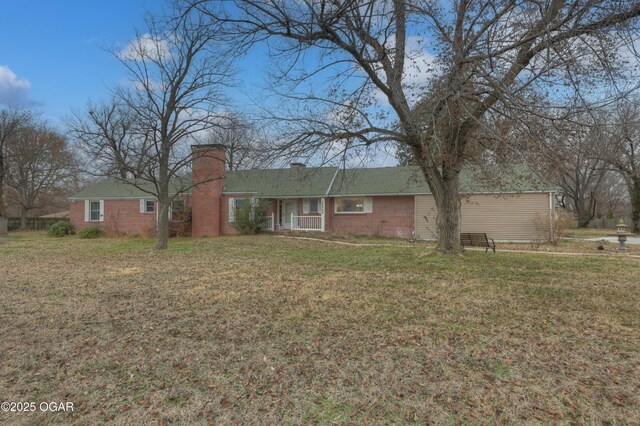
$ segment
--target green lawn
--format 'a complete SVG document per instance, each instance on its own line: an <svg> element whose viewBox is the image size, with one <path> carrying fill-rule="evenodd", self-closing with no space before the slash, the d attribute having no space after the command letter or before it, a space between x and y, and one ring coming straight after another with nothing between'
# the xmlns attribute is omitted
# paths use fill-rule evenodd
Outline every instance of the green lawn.
<svg viewBox="0 0 640 426"><path fill-rule="evenodd" d="M616 233L616 229L606 229L584 228L566 229L565 236L573 238L597 238L609 236Z"/></svg>
<svg viewBox="0 0 640 426"><path fill-rule="evenodd" d="M640 319L640 260L623 256L591 257L473 252L450 258L433 255L425 244L396 247L359 247L265 236L206 239L172 239L166 252L152 252L153 241L127 238L83 240L73 237L53 239L38 233L12 233L0 248L0 401L72 401L74 413L0 413L0 424L401 424L627 424L640 417Z"/></svg>

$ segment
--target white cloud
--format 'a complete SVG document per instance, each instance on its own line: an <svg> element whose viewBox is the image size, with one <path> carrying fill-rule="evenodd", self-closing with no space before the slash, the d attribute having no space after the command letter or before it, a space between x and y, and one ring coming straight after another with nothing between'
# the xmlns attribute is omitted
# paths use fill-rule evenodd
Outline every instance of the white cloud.
<svg viewBox="0 0 640 426"><path fill-rule="evenodd" d="M147 59L156 60L169 57L171 54L170 48L168 40L155 37L149 34L144 34L128 43L126 47L119 52L119 57L122 59L141 61Z"/></svg>
<svg viewBox="0 0 640 426"><path fill-rule="evenodd" d="M0 65L0 104L11 105L23 105L31 103L28 97L28 91L30 90L31 86L30 82L25 79L19 79L15 73L7 66Z"/></svg>

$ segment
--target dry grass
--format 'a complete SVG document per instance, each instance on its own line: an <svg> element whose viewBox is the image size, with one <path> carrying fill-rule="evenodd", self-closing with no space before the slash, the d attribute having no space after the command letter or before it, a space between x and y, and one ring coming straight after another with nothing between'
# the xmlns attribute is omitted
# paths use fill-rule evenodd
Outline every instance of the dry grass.
<svg viewBox="0 0 640 426"><path fill-rule="evenodd" d="M0 400L37 401L74 401L75 413L0 413L0 424L344 424L630 424L640 419L640 322L639 261L623 257L585 258L502 253L491 255L472 251L463 257L443 258L428 253L424 247L353 247L264 236L171 241L171 249L162 253L151 252L153 242L136 239L51 239L32 233L11 235L0 248L0 366Z"/></svg>

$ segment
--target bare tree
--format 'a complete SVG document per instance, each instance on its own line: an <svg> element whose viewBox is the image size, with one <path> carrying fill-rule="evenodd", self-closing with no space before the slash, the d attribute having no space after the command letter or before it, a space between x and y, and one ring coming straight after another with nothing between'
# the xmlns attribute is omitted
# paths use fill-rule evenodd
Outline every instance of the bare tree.
<svg viewBox="0 0 640 426"><path fill-rule="evenodd" d="M633 38L622 38L623 31L635 30L640 9L640 2L627 0L595 2L584 0L521 1L495 0L444 2L432 0L304 0L239 0L228 2L191 0L190 5L225 23L239 36L238 49L265 40L273 41L269 48L279 54L280 82L288 81L292 84L282 91L289 101L298 100L305 105L296 124L290 115L285 121L298 125L298 136L282 146L297 153L304 149L322 149L327 144L339 142L347 146L393 141L409 146L433 194L437 207L438 252L459 253L460 208L459 175L474 134L490 115L508 114L514 116L530 108L526 93L537 86L554 95L553 86L563 88L555 93L556 101L573 95L587 76L608 77L612 71L612 55L620 44ZM422 39L418 55L432 54L430 79L422 84L415 79L428 65L415 66L412 43ZM292 91L307 82L311 86L315 78L323 81L304 95ZM412 112L414 99L424 99L420 122ZM376 100L383 98L389 107L376 109Z"/></svg>
<svg viewBox="0 0 640 426"><path fill-rule="evenodd" d="M605 178L607 169L605 160L607 147L606 138L603 128L603 124L596 116L587 114L580 114L576 119L555 123L556 127L549 137L552 143L547 143L546 149L552 153L553 160L548 162L550 167L547 175L560 187L561 205L576 214L578 226L582 228L587 227L589 223L596 215L598 204L598 193Z"/></svg>
<svg viewBox="0 0 640 426"><path fill-rule="evenodd" d="M72 131L85 148L103 166L103 172L131 184L157 198L159 206L156 249L164 249L168 246L169 228L169 213L171 202L193 186L188 174L194 154L190 149L190 144L196 142L210 129L220 125L226 116L221 109L226 105L223 90L228 84L232 74L228 57L217 40L217 29L194 10L171 21L149 20L147 32L140 35L123 50L113 52L129 73L130 87L121 87L115 91L113 102L102 108L90 108L85 117L76 117L71 124Z"/></svg>
<svg viewBox="0 0 640 426"><path fill-rule="evenodd" d="M16 137L21 127L30 125L33 117L31 111L27 110L20 110L16 108L8 108L0 111L0 236L7 234L8 218L5 189L6 183L6 174L8 157L7 149L11 140Z"/></svg>
<svg viewBox="0 0 640 426"><path fill-rule="evenodd" d="M78 145L87 163L84 167L85 171L92 175L101 176L116 176L122 179L130 177L137 178L135 172L141 168L142 163L134 164L135 160L142 161L141 157L136 154L137 145L136 118L132 112L123 101L115 97L110 102L101 104L89 102L84 113L76 112L66 123L70 136L80 142Z"/></svg>
<svg viewBox="0 0 640 426"><path fill-rule="evenodd" d="M597 209L596 216L599 218L606 218L611 219L617 216L622 216L625 212L628 202L628 194L626 184L619 174L614 171L607 171L600 186L596 192L597 204Z"/></svg>
<svg viewBox="0 0 640 426"><path fill-rule="evenodd" d="M210 143L225 145L226 161L227 166L230 171L246 169L260 166L262 153L259 134L254 125L241 117L237 115L230 115L221 125L209 130L206 139Z"/></svg>
<svg viewBox="0 0 640 426"><path fill-rule="evenodd" d="M620 174L626 184L630 201L634 233L640 233L640 107L636 101L621 101L611 115L610 137L611 147L607 160L613 169Z"/></svg>
<svg viewBox="0 0 640 426"><path fill-rule="evenodd" d="M35 122L27 126L21 125L18 131L7 143L8 158L6 184L11 189L10 196L13 205L17 205L20 209L21 229L26 229L27 217L29 211L40 207L57 194L65 191L67 186L75 179L76 171L74 158L64 138L43 122Z"/></svg>

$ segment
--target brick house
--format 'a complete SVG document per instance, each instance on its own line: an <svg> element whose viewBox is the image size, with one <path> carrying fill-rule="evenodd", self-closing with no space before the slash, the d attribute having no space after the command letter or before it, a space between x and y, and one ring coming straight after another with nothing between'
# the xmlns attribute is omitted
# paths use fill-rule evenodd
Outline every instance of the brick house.
<svg viewBox="0 0 640 426"><path fill-rule="evenodd" d="M235 235L234 212L246 203L256 199L264 199L268 215L267 226L272 231L286 230L327 232L407 238L434 239L436 210L434 200L417 167L397 167L344 169L336 167L307 167L297 162L285 169L261 169L226 171L223 147L218 145L196 145L191 148L199 154L194 156L191 178L195 183L202 182L178 197L172 205L170 216L174 217L187 209L191 211L193 237ZM467 166L461 173L462 203L462 232L485 232L495 239L515 241L549 238L549 234L541 236L534 222L536 215L553 219L555 191L530 172L520 168L486 170ZM135 186L113 179L104 179L71 197L71 220L76 229L97 225L125 235L149 234L155 229L157 218L157 202Z"/></svg>

